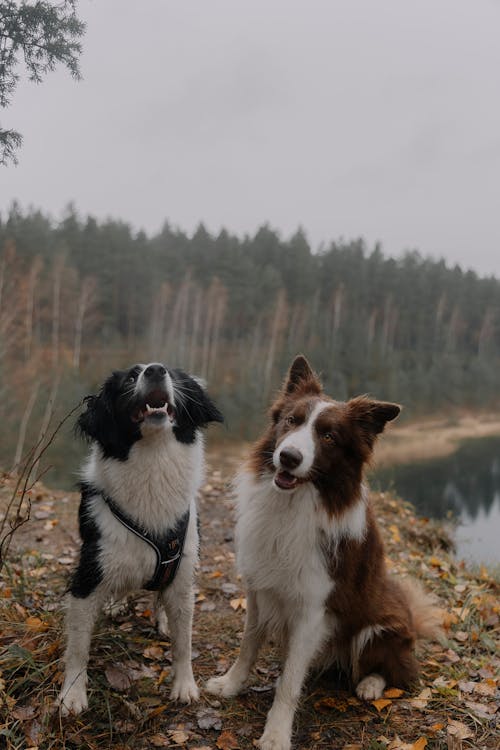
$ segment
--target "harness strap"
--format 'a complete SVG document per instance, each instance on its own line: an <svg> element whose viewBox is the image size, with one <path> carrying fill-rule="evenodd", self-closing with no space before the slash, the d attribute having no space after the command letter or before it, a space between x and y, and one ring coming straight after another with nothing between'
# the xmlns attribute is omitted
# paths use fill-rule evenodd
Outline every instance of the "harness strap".
<svg viewBox="0 0 500 750"><path fill-rule="evenodd" d="M148 590L157 591L170 585L175 578L182 556L190 514L189 508L179 520L173 529L169 529L161 535L153 535L143 529L139 528L134 520L124 512L110 496L102 492L101 495L111 512L121 524L136 536L148 544L154 550L157 560L155 570L152 577L143 587Z"/></svg>

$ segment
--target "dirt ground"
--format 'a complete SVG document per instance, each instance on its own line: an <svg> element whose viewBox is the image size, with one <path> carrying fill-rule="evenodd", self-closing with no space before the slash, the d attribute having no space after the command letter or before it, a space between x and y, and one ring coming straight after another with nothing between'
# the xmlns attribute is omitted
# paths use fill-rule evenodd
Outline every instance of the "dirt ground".
<svg viewBox="0 0 500 750"><path fill-rule="evenodd" d="M145 748L165 747L204 750L249 750L261 734L279 670L277 654L269 647L263 652L248 688L237 699L220 701L203 692L198 704L185 707L169 703L170 642L156 633L151 596L142 594L130 600L125 611L114 617L102 615L93 642L89 673L89 710L77 718L63 719L52 705L62 678L60 658L63 650L63 593L78 551L77 519L78 495L36 486L32 492L31 520L16 532L0 585L0 746L12 750L66 748ZM498 585L485 568L473 573L453 559L446 531L429 520L416 518L411 508L399 499L383 493L373 498L387 547L388 562L395 575L411 573L437 594L445 608L446 643L421 646L422 677L410 693L389 689L382 701L362 702L349 693L340 675L329 673L309 678L295 723L294 748L305 750L324 748L357 750L498 749L498 648L499 616ZM194 674L201 687L210 676L224 672L236 655L244 621L245 593L234 569L233 501L228 482L241 458L241 452L218 448L210 451L207 478L199 500L202 539L193 640ZM15 480L5 474L0 480L0 511L6 508Z"/></svg>

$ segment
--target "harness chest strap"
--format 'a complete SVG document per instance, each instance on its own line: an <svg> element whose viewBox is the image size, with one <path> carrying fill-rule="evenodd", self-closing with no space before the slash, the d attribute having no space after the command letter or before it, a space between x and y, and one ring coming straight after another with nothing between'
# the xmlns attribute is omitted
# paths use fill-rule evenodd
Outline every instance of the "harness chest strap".
<svg viewBox="0 0 500 750"><path fill-rule="evenodd" d="M182 556L190 515L189 508L179 520L173 529L169 529L162 535L153 535L138 527L134 520L124 513L113 499L105 493L101 493L103 498L111 512L121 524L151 547L156 554L157 562L152 578L142 587L148 590L157 591L166 587L172 583L176 575Z"/></svg>

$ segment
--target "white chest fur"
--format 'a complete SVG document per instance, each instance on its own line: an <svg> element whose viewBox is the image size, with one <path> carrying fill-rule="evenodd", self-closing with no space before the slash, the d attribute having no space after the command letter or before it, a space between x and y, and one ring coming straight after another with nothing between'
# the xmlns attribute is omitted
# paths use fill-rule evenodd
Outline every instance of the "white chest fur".
<svg viewBox="0 0 500 750"><path fill-rule="evenodd" d="M186 445L178 442L172 434L160 433L139 440L132 447L126 461L103 458L98 447L94 447L89 460L83 471L84 479L110 495L128 515L151 530L159 530L170 525L187 510L191 501L195 496L202 481L204 468L202 438L199 436L194 444Z"/></svg>
<svg viewBox="0 0 500 750"><path fill-rule="evenodd" d="M309 484L299 487L294 493L286 494L275 489L270 479L257 479L245 472L237 480L238 499L236 537L238 567L248 586L254 591L267 590L290 606L321 606L334 586L328 574L319 542L319 535L322 528L329 525L328 518L320 506L318 495L314 487Z"/></svg>

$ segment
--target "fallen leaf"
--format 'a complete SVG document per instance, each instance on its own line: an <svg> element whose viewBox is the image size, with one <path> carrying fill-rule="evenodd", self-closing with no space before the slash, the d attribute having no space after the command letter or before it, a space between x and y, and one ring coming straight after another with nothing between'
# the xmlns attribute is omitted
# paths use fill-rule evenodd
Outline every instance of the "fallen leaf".
<svg viewBox="0 0 500 750"><path fill-rule="evenodd" d="M438 723L433 724L430 728L431 731L435 732L439 731L443 729L445 725L442 723L438 722Z"/></svg>
<svg viewBox="0 0 500 750"><path fill-rule="evenodd" d="M148 739L149 743L156 747L167 747L170 745L170 741L165 734L161 733L157 733Z"/></svg>
<svg viewBox="0 0 500 750"><path fill-rule="evenodd" d="M343 698L339 697L328 696L323 698L322 698L314 703L314 707L316 711L325 712L333 709L342 712L348 711L349 704L347 700Z"/></svg>
<svg viewBox="0 0 500 750"><path fill-rule="evenodd" d="M208 578L213 579L222 577L223 573L219 570L216 570L209 574Z"/></svg>
<svg viewBox="0 0 500 750"><path fill-rule="evenodd" d="M450 735L459 739L466 739L471 738L475 735L465 724L459 721L448 719L447 733Z"/></svg>
<svg viewBox="0 0 500 750"><path fill-rule="evenodd" d="M182 730L169 730L169 736L172 741L177 744L185 744L189 739L189 734Z"/></svg>
<svg viewBox="0 0 500 750"><path fill-rule="evenodd" d="M146 647L143 652L143 656L148 659L153 660L162 659L164 655L164 650L161 646L153 645L152 646Z"/></svg>
<svg viewBox="0 0 500 750"><path fill-rule="evenodd" d="M25 721L31 719L35 714L35 708L32 706L17 706L12 709L11 713L14 718L20 721Z"/></svg>
<svg viewBox="0 0 500 750"><path fill-rule="evenodd" d="M211 709L202 709L197 712L197 719L198 727L202 729L213 729L219 732L222 728L222 721L220 715L215 711Z"/></svg>
<svg viewBox="0 0 500 750"><path fill-rule="evenodd" d="M384 691L384 697L392 699L401 697L404 693L405 692L401 689L395 688L391 688Z"/></svg>
<svg viewBox="0 0 500 750"><path fill-rule="evenodd" d="M239 745L237 740L233 733L225 729L219 736L216 744L219 750L239 750Z"/></svg>
<svg viewBox="0 0 500 750"><path fill-rule="evenodd" d="M496 713L497 706L490 704L484 704L466 700L464 702L467 707L477 716L481 718L490 718L492 714Z"/></svg>
<svg viewBox="0 0 500 750"><path fill-rule="evenodd" d="M109 684L114 690L123 691L129 689L132 683L131 677L129 675L127 670L120 666L114 665L105 669L105 674Z"/></svg>
<svg viewBox="0 0 500 750"><path fill-rule="evenodd" d="M423 737L420 737L412 746L412 750L423 750L427 745L427 738Z"/></svg>
<svg viewBox="0 0 500 750"><path fill-rule="evenodd" d="M497 689L496 681L492 679L487 679L479 683L475 683L475 688L474 692L480 695L485 696L495 696Z"/></svg>
<svg viewBox="0 0 500 750"><path fill-rule="evenodd" d="M446 659L452 663L456 663L460 661L460 657L451 649L448 649L445 653Z"/></svg>
<svg viewBox="0 0 500 750"><path fill-rule="evenodd" d="M431 688L426 688L415 698L410 699L409 702L414 708L421 710L425 709L432 694Z"/></svg>
<svg viewBox="0 0 500 750"><path fill-rule="evenodd" d="M239 608L245 611L247 607L247 601L245 597L240 597L238 598L233 599L230 601L230 605L236 612Z"/></svg>
<svg viewBox="0 0 500 750"><path fill-rule="evenodd" d="M469 681L462 680L458 682L458 686L461 691L465 693L470 694L474 692L476 685L476 683Z"/></svg>
<svg viewBox="0 0 500 750"><path fill-rule="evenodd" d="M385 708L392 704L392 701L388 699L382 699L379 699L371 701L372 705L376 708L378 712L380 712Z"/></svg>
<svg viewBox="0 0 500 750"><path fill-rule="evenodd" d="M25 619L25 624L29 630L32 630L36 632L42 632L47 630L49 626L46 622L45 624L39 617L31 616Z"/></svg>

